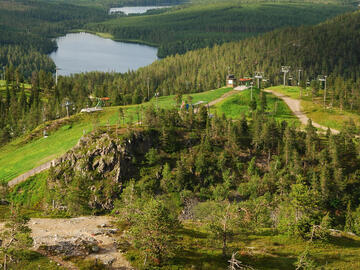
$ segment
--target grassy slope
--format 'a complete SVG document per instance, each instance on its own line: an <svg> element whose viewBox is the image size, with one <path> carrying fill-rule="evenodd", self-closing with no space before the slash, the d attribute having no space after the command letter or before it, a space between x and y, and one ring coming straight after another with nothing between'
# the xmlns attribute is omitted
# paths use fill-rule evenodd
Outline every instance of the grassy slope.
<svg viewBox="0 0 360 270"><path fill-rule="evenodd" d="M213 112L215 112L219 115L223 113L228 117L235 119L241 118L243 114L248 115L250 110L249 106L251 99L251 91L252 90L248 89L230 97L219 103L214 107ZM298 126L300 123L297 118L293 115L291 111L288 107L282 100L271 94L265 92L267 99L267 110L269 116L273 116L276 120L281 121L285 120ZM258 108L260 107L260 91L257 89L253 89L253 97L256 100Z"/></svg>
<svg viewBox="0 0 360 270"><path fill-rule="evenodd" d="M313 102L311 95L311 91L309 90L304 91L302 98L300 98L300 92L298 87L294 87L286 86L288 87L278 86L268 88L270 89L288 96L295 99L301 99L301 102L302 109L305 114L316 123L332 128L340 130L344 127L345 123L352 119L356 123L360 123L360 115L356 113L338 109L339 108L328 108L324 110L323 105L322 91L320 91L320 97L315 97ZM326 103L329 104L330 100L329 98Z"/></svg>
<svg viewBox="0 0 360 270"><path fill-rule="evenodd" d="M79 120L70 125L68 124L63 126L55 132L51 133L48 138L42 138L34 140L27 144L25 137L19 138L8 144L0 148L0 180L6 182L23 173L31 169L60 156L73 147L82 135L91 131L96 123L98 125L115 124L120 121L118 111L119 107L106 108L102 113L86 114L82 115ZM200 100L209 101L216 99L231 89L223 88L218 90L205 92L192 95L194 103ZM162 108L172 108L175 104L174 96L167 96L158 98L158 106ZM136 116L137 105L123 107L125 111L126 123L132 116L133 121L137 121ZM144 107L151 104L156 105L156 100L152 98L151 102L143 104Z"/></svg>

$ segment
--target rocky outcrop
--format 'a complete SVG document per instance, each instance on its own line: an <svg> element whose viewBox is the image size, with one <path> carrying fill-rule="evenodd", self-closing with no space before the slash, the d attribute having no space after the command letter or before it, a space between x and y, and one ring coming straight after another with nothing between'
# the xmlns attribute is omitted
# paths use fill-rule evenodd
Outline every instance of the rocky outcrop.
<svg viewBox="0 0 360 270"><path fill-rule="evenodd" d="M97 253L99 250L98 242L94 238L88 237L87 239L79 238L72 239L59 241L52 245L47 246L47 245L42 246L41 245L39 249L43 251L52 256L59 256L57 255L64 256L73 257L82 256L86 256L92 253Z"/></svg>
<svg viewBox="0 0 360 270"><path fill-rule="evenodd" d="M113 208L114 200L119 196L124 182L134 177L138 171L136 164L140 162L156 140L156 133L148 131L139 131L130 133L120 138L114 138L105 133L88 135L80 139L77 145L70 151L55 161L54 167L50 171L48 183L49 188L55 191L63 190L66 193L71 192L71 188L74 187L74 194L79 191L79 187L88 197L88 206L92 209L98 209L109 210ZM64 197L68 196L64 194Z"/></svg>

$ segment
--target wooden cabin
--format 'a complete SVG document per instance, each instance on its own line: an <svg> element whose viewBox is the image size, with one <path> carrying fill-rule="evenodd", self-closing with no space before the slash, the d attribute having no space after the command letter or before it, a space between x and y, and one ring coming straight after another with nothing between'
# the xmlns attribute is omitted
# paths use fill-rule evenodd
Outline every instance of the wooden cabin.
<svg viewBox="0 0 360 270"><path fill-rule="evenodd" d="M229 74L226 79L226 86L229 87L236 87L237 85L237 80L235 76L236 75L230 74Z"/></svg>

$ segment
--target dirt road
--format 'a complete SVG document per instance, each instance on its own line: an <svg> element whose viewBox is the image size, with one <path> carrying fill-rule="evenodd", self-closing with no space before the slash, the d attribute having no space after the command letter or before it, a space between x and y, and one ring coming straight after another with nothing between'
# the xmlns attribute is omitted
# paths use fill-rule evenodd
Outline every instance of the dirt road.
<svg viewBox="0 0 360 270"><path fill-rule="evenodd" d="M283 94L267 89L263 91L273 94L278 97L282 99L288 106L292 111L294 115L298 117L302 124L306 125L308 121L309 118L302 112L301 108L301 104L300 100L294 99L287 96ZM327 130L327 127L326 127L314 122L311 123L314 127L322 129ZM330 129L332 133L337 134L339 133L339 131L335 129Z"/></svg>

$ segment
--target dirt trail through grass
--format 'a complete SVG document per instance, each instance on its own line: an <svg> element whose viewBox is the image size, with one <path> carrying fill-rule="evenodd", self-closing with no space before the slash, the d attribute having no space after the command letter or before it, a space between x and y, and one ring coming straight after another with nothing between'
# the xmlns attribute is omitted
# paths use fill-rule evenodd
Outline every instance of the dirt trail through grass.
<svg viewBox="0 0 360 270"><path fill-rule="evenodd" d="M41 172L50 168L55 162L55 160L51 160L53 161L48 162L37 167L15 178L8 182L8 186L11 187L23 182L29 178L30 177Z"/></svg>
<svg viewBox="0 0 360 270"><path fill-rule="evenodd" d="M226 93L219 98L212 101L207 104L210 106L212 106L222 101L226 98L238 92L237 90L234 90L230 91Z"/></svg>
<svg viewBox="0 0 360 270"><path fill-rule="evenodd" d="M291 98L285 95L269 89L265 89L264 91L275 95L283 100L288 106L292 111L296 117L298 117L302 124L306 125L309 119L302 111L301 108L301 101L296 99ZM314 122L311 123L314 127L322 129L327 130L327 127L326 127ZM337 134L339 133L339 131L335 129L330 129L332 133Z"/></svg>
<svg viewBox="0 0 360 270"><path fill-rule="evenodd" d="M222 101L228 97L234 94L239 92L240 91L244 90L246 89L242 89L240 90L232 90L222 95L220 98L213 100L206 104L206 106L210 106L209 107L214 105ZM197 113L198 109L199 108L195 108L194 111L194 113Z"/></svg>

